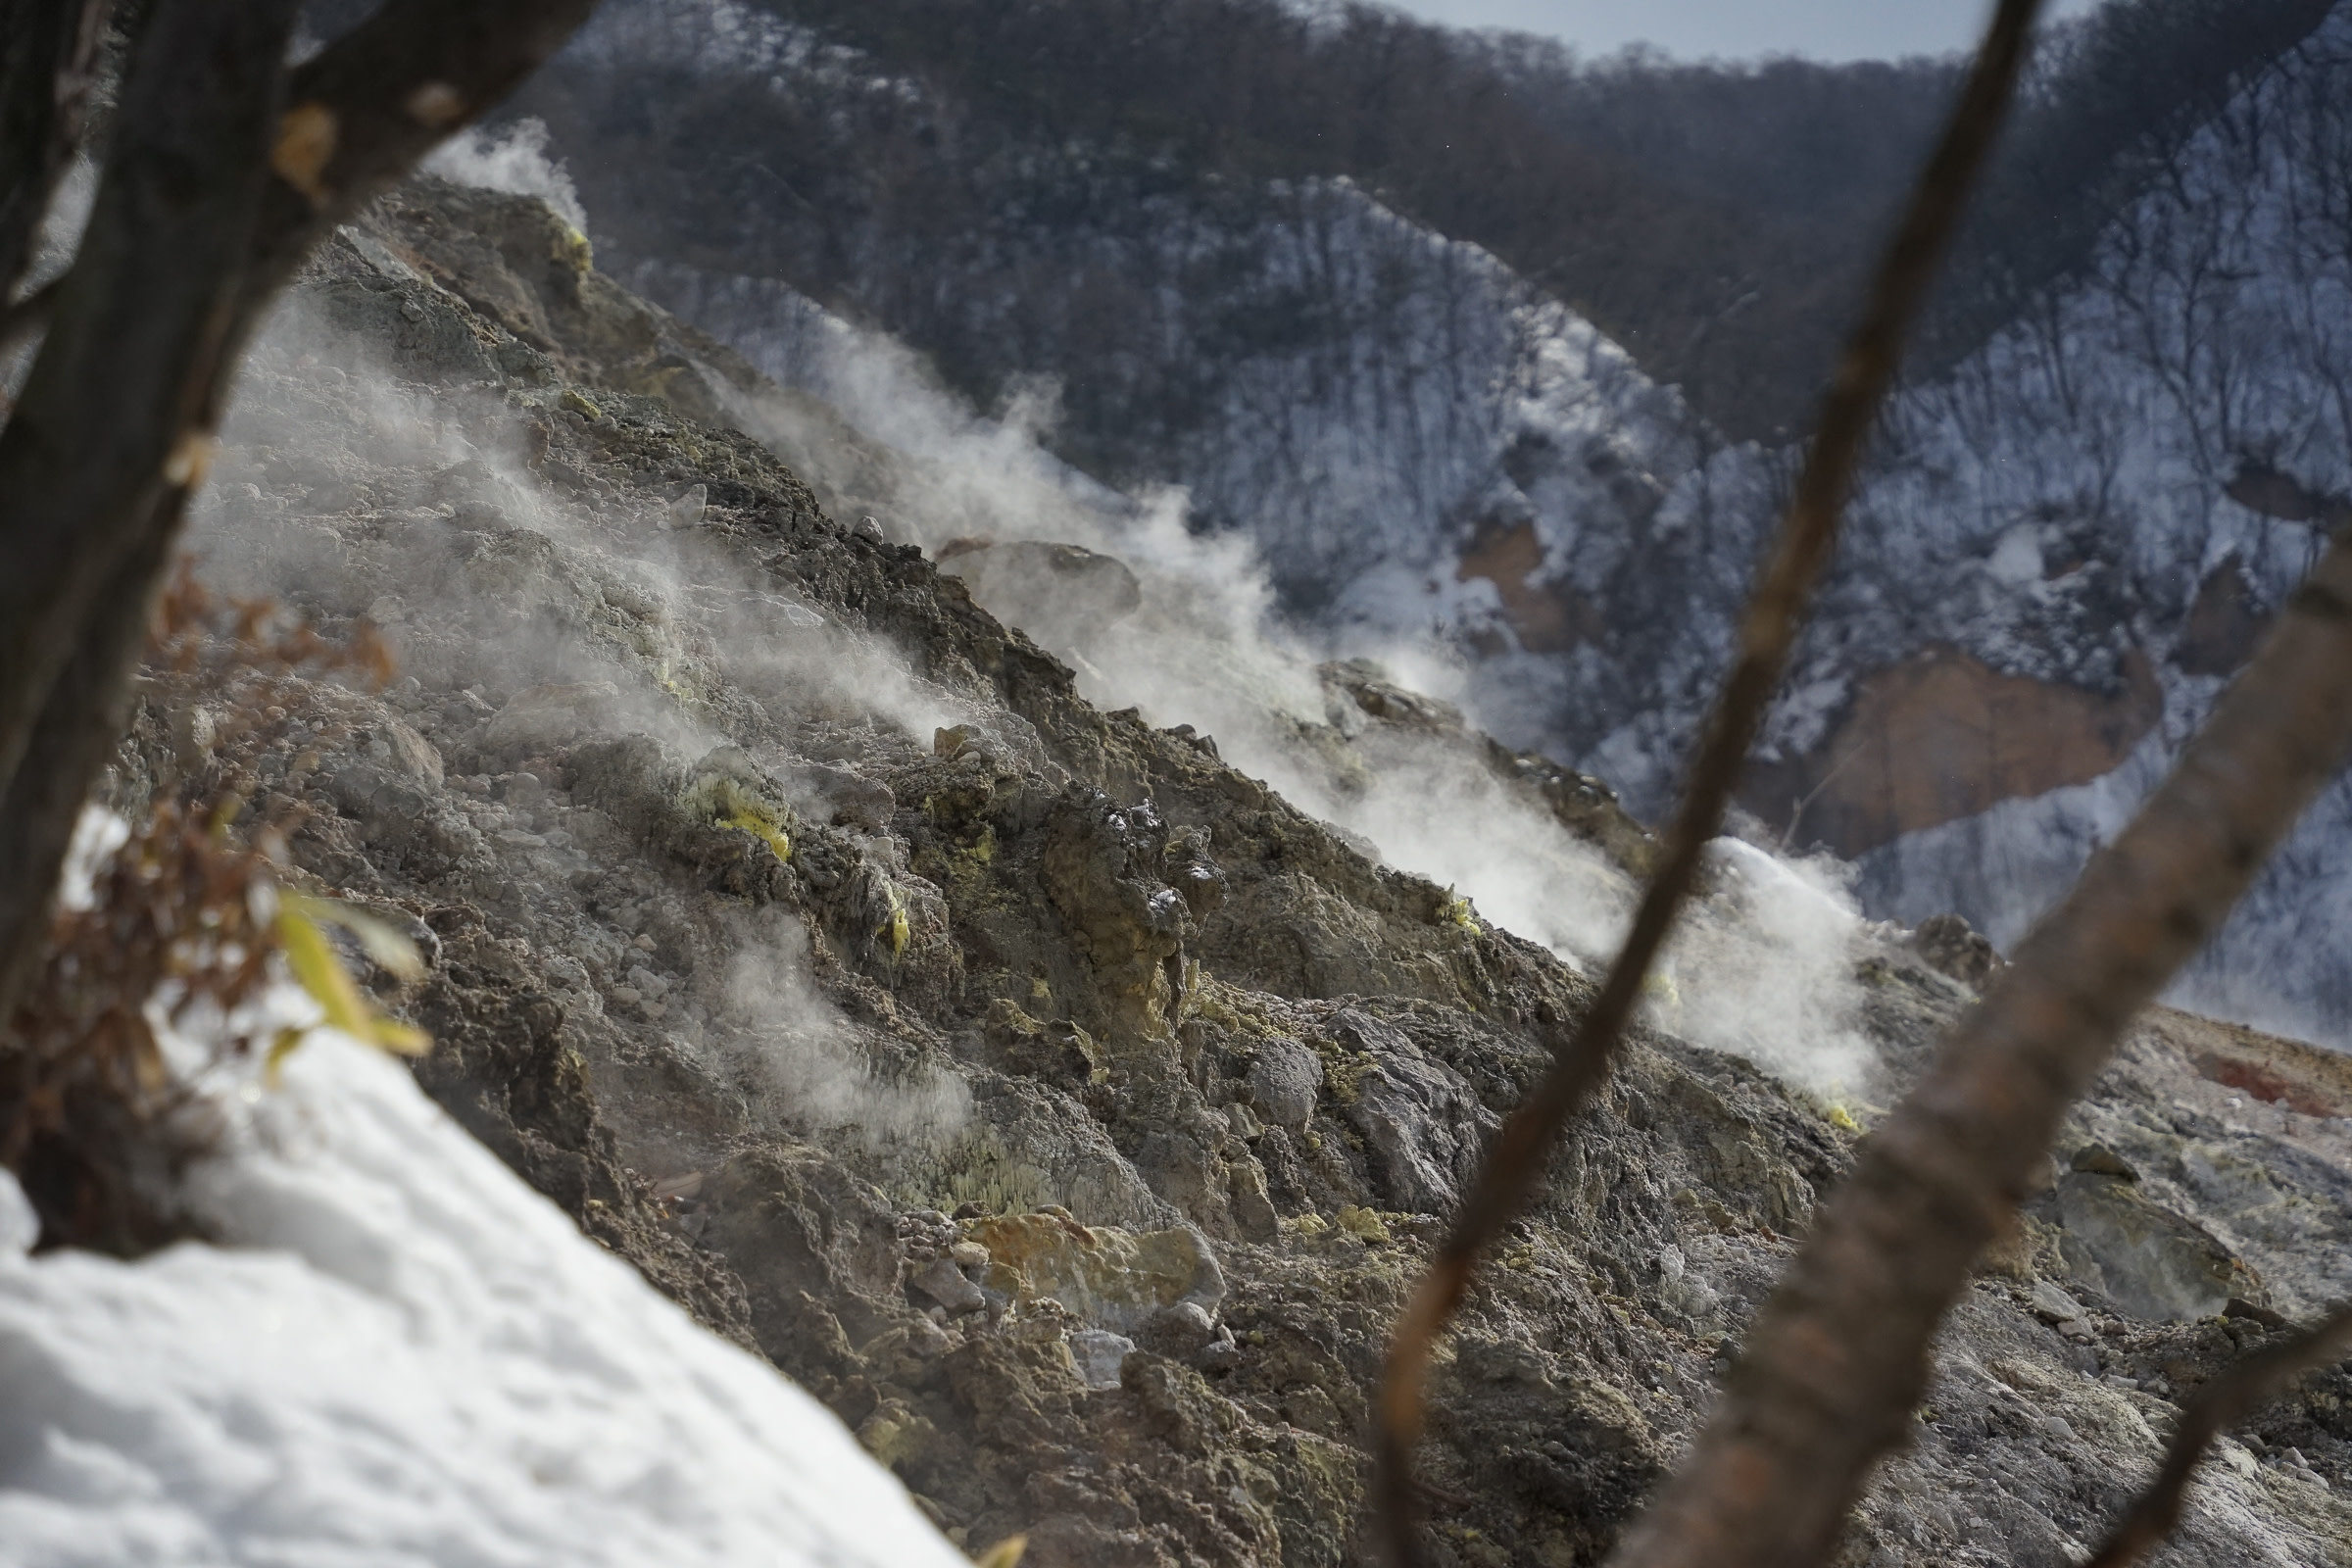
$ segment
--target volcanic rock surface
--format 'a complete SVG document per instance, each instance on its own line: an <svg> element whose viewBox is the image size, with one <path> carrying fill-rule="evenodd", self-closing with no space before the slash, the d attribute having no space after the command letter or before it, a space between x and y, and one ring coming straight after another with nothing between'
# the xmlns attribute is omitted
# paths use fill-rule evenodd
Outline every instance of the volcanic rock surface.
<svg viewBox="0 0 2352 1568"><path fill-rule="evenodd" d="M1590 985L1551 953L1477 918L1446 889L1380 865L1192 736L1089 706L1066 667L920 556L838 519L723 412L757 380L693 331L596 276L578 237L531 202L419 180L326 248L249 368L199 535L217 582L274 593L334 628L364 613L391 633L406 678L381 695L314 685L224 749L176 744L212 695L158 675L112 784L124 809L162 791L251 790L256 811L307 813L290 849L303 879L404 923L431 959L420 982L371 975L380 1000L434 1032L419 1080L512 1167L716 1332L756 1348L826 1401L960 1544L1025 1533L1041 1566L1360 1563L1367 1420L1386 1332L1495 1124L1536 1076ZM2291 1047L2171 1012L2146 1019L2066 1133L2134 1171L2059 1170L1953 1314L1912 1440L1857 1511L1843 1562L2071 1562L2148 1473L2183 1397L2289 1319L2352 1292L2352 1095ZM1592 1563L1680 1453L1823 1193L1969 993L1889 934L1864 930L1851 956L1881 1077L1848 1104L1814 1100L1750 1064L1644 1026L1485 1273L1441 1357L1424 1464L1436 1563ZM2266 1410L2200 1484L2171 1563L2352 1562L2352 1374L2338 1369ZM1333 670L1361 716L1413 715L1550 804L1556 825L1639 860L1648 841L1599 786L1507 752L1366 670Z"/></svg>

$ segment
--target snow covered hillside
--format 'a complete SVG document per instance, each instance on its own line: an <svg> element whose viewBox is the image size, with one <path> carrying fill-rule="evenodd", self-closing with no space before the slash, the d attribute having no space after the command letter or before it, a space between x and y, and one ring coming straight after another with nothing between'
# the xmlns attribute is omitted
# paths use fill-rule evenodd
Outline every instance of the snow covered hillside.
<svg viewBox="0 0 2352 1568"><path fill-rule="evenodd" d="M1917 808L1886 842L1857 844L1866 899L1880 911L1911 918L1956 906L2005 941L2016 936L2151 784L2250 649L2263 621L2317 555L2329 498L2352 488L2352 7L2342 9L2185 147L2173 172L2102 242L2091 273L2036 307L1950 377L1902 398L1854 511L1844 560L1772 736L1796 787L1830 798L1899 770L1900 723L1863 723L1893 670L1929 678L1925 663L1978 661L1999 680L2024 680L2073 703L2067 713L1999 693L1946 718L1932 743L1974 719L1992 729L1960 763L1983 778L2014 765L2014 748L2043 748L2035 789L2003 790L1972 810ZM2342 1043L2352 1032L2352 965L2327 934L2344 929L2352 852L2352 785L2340 781L2316 807L2180 994L2223 1012Z"/></svg>
<svg viewBox="0 0 2352 1568"><path fill-rule="evenodd" d="M1911 920L1950 907L2010 941L2157 777L2316 548L2312 528L2273 514L2352 484L2352 311L2343 239L2352 212L2349 8L2241 90L2073 276L1947 376L1909 389L1892 409L1821 609L1744 801L1767 830L1854 859L1869 912ZM1333 655L1374 655L1457 698L1481 725L1608 778L1641 812L1660 811L1728 651L1731 622L1793 459L1788 452L1726 444L1588 322L1482 251L1413 226L1345 180L1200 192L1075 145L1023 164L991 234L922 259L970 330L1079 360L1091 432L1114 410L1123 444L1074 455L1108 471L1155 475L1193 532L1248 541L1289 634ZM2337 1041L2352 1030L2352 964L2292 933L2334 928L2352 788L2330 792L2180 995L2227 1013ZM611 11L588 45L716 81L752 77L859 113L927 114L920 88L805 31L724 6L682 27L666 7ZM708 250L636 259L632 282L874 430L893 419L868 364L788 281L731 275ZM1004 413L1050 439L1055 388L1044 386ZM1159 701L1159 721L1220 721ZM911 538L936 531L877 508Z"/></svg>
<svg viewBox="0 0 2352 1568"><path fill-rule="evenodd" d="M249 1079L211 1086L232 1128L187 1189L218 1245L187 1243L133 1263L72 1250L25 1257L36 1226L13 1176L0 1175L0 1559L15 1568L154 1564L540 1565L766 1564L820 1568L964 1562L832 1414L755 1356L714 1337L598 1246L425 1098L405 1068L352 1040L321 1032L292 1057L278 1091Z"/></svg>

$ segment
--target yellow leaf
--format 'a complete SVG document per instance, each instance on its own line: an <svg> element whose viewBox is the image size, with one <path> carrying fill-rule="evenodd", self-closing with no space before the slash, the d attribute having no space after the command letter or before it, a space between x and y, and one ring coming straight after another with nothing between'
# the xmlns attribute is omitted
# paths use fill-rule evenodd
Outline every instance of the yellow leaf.
<svg viewBox="0 0 2352 1568"><path fill-rule="evenodd" d="M1015 1568L1025 1554L1026 1543L1025 1534L1005 1539L983 1552L975 1560L976 1568Z"/></svg>
<svg viewBox="0 0 2352 1568"><path fill-rule="evenodd" d="M218 439L209 431L198 429L182 431L167 458L164 472L165 481L175 488L194 489L203 483L218 449Z"/></svg>
<svg viewBox="0 0 2352 1568"><path fill-rule="evenodd" d="M271 167L286 182L317 205L324 204L329 194L323 183L323 172L335 154L340 138L340 125L335 113L320 102L305 102L288 109L281 120L279 135L270 160Z"/></svg>
<svg viewBox="0 0 2352 1568"><path fill-rule="evenodd" d="M273 1089L281 1081L283 1062L302 1045L305 1036L303 1031L291 1028L280 1029L274 1038L265 1060L265 1081Z"/></svg>
<svg viewBox="0 0 2352 1568"><path fill-rule="evenodd" d="M327 1025L358 1037L367 1033L368 1005L319 924L308 912L306 900L299 903L289 897L281 906L277 920L279 938L294 979L322 1007Z"/></svg>
<svg viewBox="0 0 2352 1568"><path fill-rule="evenodd" d="M430 1051L430 1039L422 1031L385 1015L363 995L320 925L321 918L352 929L354 915L372 923L405 945L407 941L382 923L342 906L301 895L286 895L275 919L281 947L293 977L322 1009L324 1024L389 1054L419 1056ZM270 1081L274 1082L285 1058L300 1045L301 1036L289 1030L275 1039L265 1065Z"/></svg>
<svg viewBox="0 0 2352 1568"><path fill-rule="evenodd" d="M373 913L345 903L296 894L286 896L306 917L317 923L337 925L351 933L372 960L405 981L420 978L425 968L416 945L406 934Z"/></svg>
<svg viewBox="0 0 2352 1568"><path fill-rule="evenodd" d="M421 1029L379 1013L375 1015L374 1027L367 1038L368 1043L390 1054L413 1056L421 1056L429 1054L432 1048L432 1038Z"/></svg>

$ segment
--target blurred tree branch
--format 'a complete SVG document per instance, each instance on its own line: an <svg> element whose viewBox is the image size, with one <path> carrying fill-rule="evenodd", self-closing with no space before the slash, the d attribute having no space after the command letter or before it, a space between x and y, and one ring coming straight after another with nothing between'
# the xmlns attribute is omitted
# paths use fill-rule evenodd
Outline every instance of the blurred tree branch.
<svg viewBox="0 0 2352 1568"><path fill-rule="evenodd" d="M2130 1507L2109 1538L2083 1568L2125 1568L2168 1536L2178 1523L2187 1484L2215 1437L2286 1388L2304 1374L2331 1364L2352 1349L2352 1306L2342 1307L2309 1330L2252 1355L2201 1390L2186 1409L2157 1476Z"/></svg>
<svg viewBox="0 0 2352 1568"><path fill-rule="evenodd" d="M2009 1220L2068 1106L2087 1089L2127 1024L2216 928L2309 800L2352 757L2352 538L2338 536L2163 787L2017 953L2010 967L1944 1043L1924 1080L1864 1146L1856 1171L1826 1201L1813 1236L1752 1330L1747 1352L1685 1466L1627 1540L1616 1560L1633 1568L1778 1568L1826 1560L1875 1463L1903 1439L1929 1378L1929 1344L1982 1249ZM1645 969L1670 927L1781 669L1900 339L2015 80L2034 6L2004 2L1839 374L1771 564L1748 609L1738 663L1728 678L1667 850L1614 968L1544 1080L1510 1119L1396 1334L1377 1434L1381 1522L1392 1562L1415 1560L1410 1465L1429 1349L1466 1292L1478 1254L1525 1201L1564 1125L1602 1080ZM2307 1338L2256 1358L2199 1403L2155 1487L2131 1513L2103 1561L2122 1564L2172 1528L2185 1482L2211 1434L2275 1382L2329 1357L2347 1329L2340 1315ZM2263 491L2284 497L2279 514L2340 526L2338 514L2275 474Z"/></svg>
<svg viewBox="0 0 2352 1568"><path fill-rule="evenodd" d="M0 1015L9 1016L35 952L76 812L120 733L147 612L168 567L188 496L203 480L241 344L308 250L449 133L477 118L556 49L593 9L594 0L394 0L296 71L283 66L298 0L156 0L133 48L89 227L51 309L48 330L15 415L0 432L0 530L13 569L0 582Z"/></svg>
<svg viewBox="0 0 2352 1568"><path fill-rule="evenodd" d="M2087 1090L2126 1026L2217 927L2308 801L2352 757L2352 544L2339 538L2282 611L2271 636L2132 825L2090 862L2073 893L2029 935L1980 1004L1956 1026L1912 1093L1864 1144L1855 1171L1825 1201L1813 1234L1758 1319L1715 1415L1678 1476L1632 1536L1618 1560L1642 1568L1788 1564L1823 1560L1876 1461L1902 1440L1927 1384L1931 1339L1984 1246L2010 1220L2069 1105Z"/></svg>
<svg viewBox="0 0 2352 1568"><path fill-rule="evenodd" d="M1467 1293L1481 1252L1523 1206L1567 1123L1607 1076L1617 1043L1639 1000L1644 977L1696 881L1705 847L1720 831L1725 808L1788 662L1813 584L1829 555L1864 443L1898 366L1905 335L1917 317L2009 106L2030 43L2039 0L2002 0L1939 143L1923 172L1819 416L1818 432L1740 628L1740 654L1719 697L1661 859L1599 993L1557 1050L1553 1066L1500 1129L1449 1232L1398 1322L1389 1355L1375 1437L1378 1519L1390 1561L1400 1568L1417 1560L1417 1503L1410 1467L1424 1418L1423 1390L1431 1348Z"/></svg>
<svg viewBox="0 0 2352 1568"><path fill-rule="evenodd" d="M233 305L278 119L284 56L298 0L240 5L159 0L127 67L108 156L81 248L51 308L48 329L15 413L0 435L0 529L14 569L0 580L0 778L16 781L79 760L27 754L44 705L111 595L149 596L120 575L148 536L174 528L185 496L204 475L216 402L234 355ZM0 1005L13 1002L13 982L41 924L53 876L49 824L11 813L0 824L0 895L14 913L0 956ZM64 725L113 722L104 707L56 717ZM115 605L112 620L139 622L144 612ZM144 554L158 573L169 553L149 544Z"/></svg>
<svg viewBox="0 0 2352 1568"><path fill-rule="evenodd" d="M566 40L595 9L595 0L393 0L291 74L286 129L249 255L241 308L257 316L313 247L366 203L407 174L435 145L502 101Z"/></svg>

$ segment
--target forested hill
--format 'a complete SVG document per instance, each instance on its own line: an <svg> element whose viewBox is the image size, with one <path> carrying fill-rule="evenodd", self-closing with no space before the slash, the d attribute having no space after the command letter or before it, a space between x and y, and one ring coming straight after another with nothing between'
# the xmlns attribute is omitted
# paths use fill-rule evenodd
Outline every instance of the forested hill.
<svg viewBox="0 0 2352 1568"><path fill-rule="evenodd" d="M631 0L532 87L522 108L547 120L572 160L601 239L638 257L693 254L723 271L775 278L929 352L954 383L986 404L1010 375L1051 373L1070 381L1073 456L1109 460L1102 438L1132 412L1086 395L1095 357L1118 349L1115 326L1074 337L1024 331L1020 241L1005 231L1069 220L1077 230L1155 193L1245 204L1265 181L1345 176L1425 229L1477 244L1595 323L1733 438L1772 438L1801 427L1871 254L1958 77L1958 63L1686 65L1638 56L1583 63L1545 39L1446 30L1378 7L1257 0L757 0L716 8L747 53L765 47L834 68L777 82L740 58L692 63L672 48L611 49L614 35L702 33L712 8ZM2327 0L2123 0L2047 40L2017 131L1923 345L1930 374L1977 346L2034 290L2082 267L2091 241L2239 82L2318 24ZM1012 292L1011 320L982 320L939 292L928 263L979 237L1006 268L983 285ZM1279 320L1235 322L1237 331L1278 337Z"/></svg>

